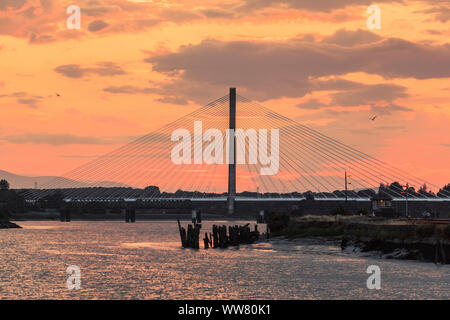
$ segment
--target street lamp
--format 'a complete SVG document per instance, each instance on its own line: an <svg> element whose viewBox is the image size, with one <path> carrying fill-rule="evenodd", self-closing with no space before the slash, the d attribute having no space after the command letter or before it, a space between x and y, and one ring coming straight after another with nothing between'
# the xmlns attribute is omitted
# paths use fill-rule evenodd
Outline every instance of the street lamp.
<svg viewBox="0 0 450 320"><path fill-rule="evenodd" d="M405 186L402 186L403 190L406 190L401 194L405 194L406 202L405 201L406 211L406 217L408 217L408 193L409 185L407 182Z"/></svg>
<svg viewBox="0 0 450 320"><path fill-rule="evenodd" d="M348 199L348 185L352 185L350 184L352 183L348 182L348 178L352 176L351 175L347 175L347 171L345 171L345 201L349 200Z"/></svg>

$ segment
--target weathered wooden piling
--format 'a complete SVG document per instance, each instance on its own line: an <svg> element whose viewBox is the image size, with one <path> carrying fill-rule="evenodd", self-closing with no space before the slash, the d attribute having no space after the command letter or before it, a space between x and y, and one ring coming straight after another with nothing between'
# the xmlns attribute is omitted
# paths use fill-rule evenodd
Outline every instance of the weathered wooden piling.
<svg viewBox="0 0 450 320"><path fill-rule="evenodd" d="M203 240L204 242L204 248L207 249L209 248L209 244L210 242L208 238L208 234L209 233L205 232L205 236Z"/></svg>
<svg viewBox="0 0 450 320"><path fill-rule="evenodd" d="M255 226L254 231L251 231L249 224L242 226L234 225L236 226L222 226L212 225L212 233L210 232L208 238L208 233L206 231L203 240L205 249L210 248L226 248L230 246L238 246L241 244L251 244L258 240L260 235L257 226ZM187 248L192 248L199 249L199 238L201 225L197 224L188 224L187 231L182 227L180 221L177 220L181 239L182 247Z"/></svg>
<svg viewBox="0 0 450 320"><path fill-rule="evenodd" d="M186 247L186 233L185 229L181 227L180 221L177 219L180 235L180 236L182 247Z"/></svg>
<svg viewBox="0 0 450 320"><path fill-rule="evenodd" d="M181 222L177 219L181 242L183 248L193 248L198 249L199 247L200 231L200 226L196 224L194 226L190 224L188 225L187 230L181 226ZM206 234L206 240L209 241Z"/></svg>
<svg viewBox="0 0 450 320"><path fill-rule="evenodd" d="M218 228L216 225L213 225L212 229L213 235L213 248L217 248L219 247Z"/></svg>

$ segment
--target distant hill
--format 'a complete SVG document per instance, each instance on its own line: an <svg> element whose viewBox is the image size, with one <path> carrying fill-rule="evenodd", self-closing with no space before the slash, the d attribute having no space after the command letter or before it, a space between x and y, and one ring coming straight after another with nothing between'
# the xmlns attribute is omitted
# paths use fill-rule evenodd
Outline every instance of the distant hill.
<svg viewBox="0 0 450 320"><path fill-rule="evenodd" d="M124 184L113 182L106 181L102 182L97 182L93 183L77 181L61 177L53 176L27 176L19 175L2 170L0 170L0 179L4 179L8 181L12 189L16 189L35 188L35 182L37 182L38 189L39 187L44 186L51 184L52 188L63 188L67 187L76 188L90 187L94 186L101 187L130 187Z"/></svg>

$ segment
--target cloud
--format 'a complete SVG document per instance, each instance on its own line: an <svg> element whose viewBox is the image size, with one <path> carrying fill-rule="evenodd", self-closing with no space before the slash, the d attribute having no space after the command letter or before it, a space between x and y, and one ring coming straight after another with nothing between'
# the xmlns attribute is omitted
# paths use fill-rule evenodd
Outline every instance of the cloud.
<svg viewBox="0 0 450 320"><path fill-rule="evenodd" d="M112 13L120 11L120 8L115 6L99 5L94 5L96 6L88 7L83 7L83 14L88 15L86 16L97 17L107 15Z"/></svg>
<svg viewBox="0 0 450 320"><path fill-rule="evenodd" d="M188 104L188 100L185 98L173 96L171 97L165 97L157 99L157 101L170 104L181 105L186 105Z"/></svg>
<svg viewBox="0 0 450 320"><path fill-rule="evenodd" d="M160 23L162 19L158 18L159 11L157 5L153 3L133 3L123 0L106 1L102 0L79 0L76 4L81 7L82 21L80 30L67 30L64 23L69 16L66 12L67 4L59 1L49 0L34 1L16 0L0 0L0 34L9 35L15 37L28 39L31 44L40 44L71 39L77 39L90 36L95 32L108 33L122 33L143 31ZM104 16L108 18L108 22L100 18ZM1 11L6 10L6 15Z"/></svg>
<svg viewBox="0 0 450 320"><path fill-rule="evenodd" d="M373 134L374 132L378 132L394 131L399 131L404 130L407 128L403 126L377 126L379 127L366 128L354 129L350 131L354 134Z"/></svg>
<svg viewBox="0 0 450 320"><path fill-rule="evenodd" d="M430 30L426 30L427 33L431 35L441 35L442 33L442 31L429 29Z"/></svg>
<svg viewBox="0 0 450 320"><path fill-rule="evenodd" d="M45 98L39 95L35 95L24 92L15 92L13 93L0 95L0 98L11 98L15 99L17 103L28 106L29 107L33 109L37 109L39 107L38 104Z"/></svg>
<svg viewBox="0 0 450 320"><path fill-rule="evenodd" d="M40 35L35 33L31 33L30 35L29 42L33 44L37 44L48 43L55 41L55 38L51 35Z"/></svg>
<svg viewBox="0 0 450 320"><path fill-rule="evenodd" d="M19 98L21 99L17 99L17 101L18 103L26 105L30 107L30 108L37 109L37 104L39 101L39 100L31 98L32 99L25 99Z"/></svg>
<svg viewBox="0 0 450 320"><path fill-rule="evenodd" d="M113 76L125 74L121 67L116 64L112 62L99 62L96 67L84 68L79 65L75 64L64 65L56 67L54 71L63 75L70 78L83 78L84 76L92 74L102 76Z"/></svg>
<svg viewBox="0 0 450 320"><path fill-rule="evenodd" d="M166 75L173 81L159 85L158 93L165 96L176 96L203 103L204 91L221 92L228 86L236 86L248 96L260 101L285 97L301 97L326 84L315 79L358 72L380 75L386 79L401 78L411 78L422 79L450 77L450 45L431 45L419 44L395 38L390 38L375 42L350 46L350 42L354 43L361 41L361 37L353 37L352 41L344 41L346 46L333 43L312 42L293 39L284 42L270 41L235 41L227 42L215 40L207 40L195 45L182 46L175 52L156 54L144 60L152 65L152 70ZM335 35L346 34L337 32L334 36L334 40L341 39ZM327 83L331 88L338 83ZM341 81L340 85L351 85ZM344 99L337 95L335 99ZM371 92L377 89L373 87Z"/></svg>
<svg viewBox="0 0 450 320"><path fill-rule="evenodd" d="M331 94L331 101L330 105L347 106L355 106L362 105L371 104L379 102L391 102L398 98L404 97L408 97L408 94L406 92L406 87L396 85L392 84L377 84L375 85L361 85L356 88L335 93Z"/></svg>
<svg viewBox="0 0 450 320"><path fill-rule="evenodd" d="M30 1L14 0L0 0L0 34L9 35L15 37L28 39L31 44L38 44L52 42L59 38L69 39L66 30L60 28L61 24L67 17L64 6L53 0ZM72 33L73 38L79 36Z"/></svg>
<svg viewBox="0 0 450 320"><path fill-rule="evenodd" d="M25 4L27 0L0 0L0 10L11 9L20 9Z"/></svg>
<svg viewBox="0 0 450 320"><path fill-rule="evenodd" d="M10 143L17 144L45 144L54 146L69 145L77 144L82 145L112 145L131 141L130 140L130 137L122 137L104 138L89 136L81 136L69 134L58 134L36 133L23 133L25 134L9 135L1 137L0 136L0 140Z"/></svg>
<svg viewBox="0 0 450 320"><path fill-rule="evenodd" d="M304 0L246 0L244 5L243 5L236 10L243 11L241 10L252 11L261 10L261 9L277 7L284 7L292 9L304 10L313 11L330 12L337 9L345 8L349 6L353 6L358 5L367 7L373 3L373 0L342 0L338 1L334 0L322 0L318 1ZM380 0L376 3L402 3L402 0Z"/></svg>
<svg viewBox="0 0 450 320"><path fill-rule="evenodd" d="M146 87L139 87L128 85L124 86L110 86L103 89L103 91L110 93L117 94L155 94L159 92L158 88ZM156 99L157 101L169 104L183 105L187 105L189 103L187 99L183 97L173 96L167 96L160 98Z"/></svg>
<svg viewBox="0 0 450 320"><path fill-rule="evenodd" d="M324 38L321 42L326 43L335 44L343 46L350 47L354 46L358 44L365 44L375 42L383 39L378 35L369 31L359 29L355 31L349 31L342 29L336 32L332 35Z"/></svg>
<svg viewBox="0 0 450 320"><path fill-rule="evenodd" d="M374 113L381 115L390 115L395 112L400 111L407 112L411 112L412 110L411 108L400 106L394 103L390 103L392 104L382 105L378 105L372 104L371 107L371 111Z"/></svg>
<svg viewBox="0 0 450 320"><path fill-rule="evenodd" d="M210 9L205 9L201 10L201 12L205 17L214 19L216 18L231 19L236 17L236 15L234 12L225 10L220 8L212 8Z"/></svg>
<svg viewBox="0 0 450 320"><path fill-rule="evenodd" d="M32 44L43 44L51 42L90 37L97 32L102 35L113 33L132 33L145 31L159 25L173 22L179 24L208 20L210 22L226 19L235 22L237 20L258 22L270 19L292 19L293 10L298 10L295 14L304 16L306 11L309 19L318 19L336 23L361 18L347 12L347 8L351 6L361 6L366 7L372 4L373 0L322 0L318 1L304 0L244 0L239 3L232 1L218 4L212 1L188 1L173 3L162 1L97 0L78 0L76 4L82 8L82 26L80 30L68 30L61 27L68 16L65 10L68 4L64 1L48 0L0 0L0 33L20 38L28 39ZM426 14L431 14L436 19L443 22L448 21L449 14L448 1L421 0L422 3L429 4L434 7L421 11ZM379 0L376 4L391 3L404 3L404 0Z"/></svg>
<svg viewBox="0 0 450 320"><path fill-rule="evenodd" d="M329 105L321 102L316 99L310 99L305 102L298 104L297 105L298 108L305 109L319 109L327 107L329 107Z"/></svg>
<svg viewBox="0 0 450 320"><path fill-rule="evenodd" d="M101 30L109 26L110 25L102 20L96 20L88 24L88 30L91 32L96 32Z"/></svg>
<svg viewBox="0 0 450 320"><path fill-rule="evenodd" d="M178 23L190 21L203 18L202 17L202 16L190 10L178 9L164 9L159 15L159 17L163 18L163 19Z"/></svg>
<svg viewBox="0 0 450 320"><path fill-rule="evenodd" d="M110 86L103 89L103 91L116 94L153 94L157 92L157 90L153 88L144 88L128 85L124 86Z"/></svg>
<svg viewBox="0 0 450 320"><path fill-rule="evenodd" d="M393 84L382 84L368 85L350 81L339 83L343 80L335 79L334 81L326 82L317 86L315 90L340 90L337 92L331 93L328 95L331 99L329 103L323 103L314 98L308 100L297 105L300 109L306 109L317 110L336 106L347 107L370 106L371 110L378 114L391 114L397 111L411 111L412 109L395 104L394 101L399 98L409 97L406 87ZM333 84L335 85L333 89Z"/></svg>
<svg viewBox="0 0 450 320"><path fill-rule="evenodd" d="M424 13L433 14L434 18L435 21L439 21L440 22L445 23L450 20L450 6L444 7L446 6L437 6L432 8L420 11L422 13Z"/></svg>

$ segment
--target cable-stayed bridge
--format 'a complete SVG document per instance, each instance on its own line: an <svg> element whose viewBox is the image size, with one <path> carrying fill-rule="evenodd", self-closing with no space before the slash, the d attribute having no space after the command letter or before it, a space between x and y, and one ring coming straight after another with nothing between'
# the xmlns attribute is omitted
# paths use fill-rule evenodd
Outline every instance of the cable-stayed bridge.
<svg viewBox="0 0 450 320"><path fill-rule="evenodd" d="M87 200L106 201L117 201L121 199L150 201L165 200L227 201L231 211L234 201L289 201L313 198L317 200L346 200L367 201L381 190L395 199L407 199L411 201L450 201L450 186L441 188L423 179L416 177L295 121L240 95L232 88L228 94L160 128L87 163L41 186L39 190L30 190L35 199L59 189L67 201ZM181 142L189 143L189 147L181 147ZM132 188L144 189L139 192Z"/></svg>

